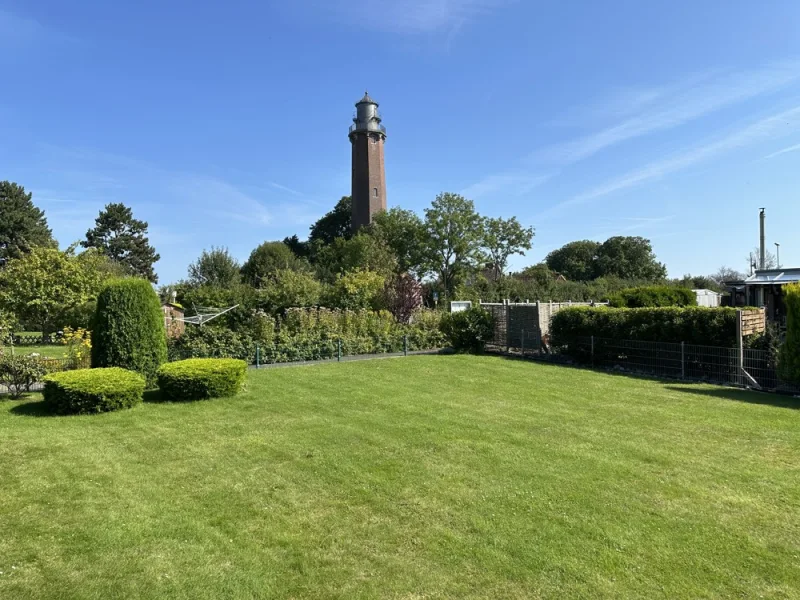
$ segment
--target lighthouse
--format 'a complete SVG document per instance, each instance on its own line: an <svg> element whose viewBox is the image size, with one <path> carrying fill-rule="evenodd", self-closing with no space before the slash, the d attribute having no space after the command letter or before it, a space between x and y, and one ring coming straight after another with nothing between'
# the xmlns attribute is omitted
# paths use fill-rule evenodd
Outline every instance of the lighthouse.
<svg viewBox="0 0 800 600"><path fill-rule="evenodd" d="M349 137L352 147L352 185L351 189L352 205L352 230L355 234L360 228L371 223L376 213L387 209L384 155L384 145L386 137L386 128L381 124L382 120L378 111L378 104L366 92L364 96L356 105L356 115L349 130Z"/></svg>

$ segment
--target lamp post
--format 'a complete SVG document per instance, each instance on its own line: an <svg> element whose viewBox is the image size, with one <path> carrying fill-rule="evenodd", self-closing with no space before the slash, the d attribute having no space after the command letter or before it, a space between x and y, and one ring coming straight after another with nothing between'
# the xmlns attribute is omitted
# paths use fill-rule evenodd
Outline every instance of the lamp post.
<svg viewBox="0 0 800 600"><path fill-rule="evenodd" d="M776 250L776 256L777 268L779 269L781 268L780 261L780 243L775 242Z"/></svg>

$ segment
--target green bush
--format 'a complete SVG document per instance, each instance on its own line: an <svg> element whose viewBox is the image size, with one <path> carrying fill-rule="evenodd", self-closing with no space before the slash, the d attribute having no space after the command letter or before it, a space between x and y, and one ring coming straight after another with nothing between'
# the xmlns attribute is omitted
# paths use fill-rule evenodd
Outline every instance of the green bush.
<svg viewBox="0 0 800 600"><path fill-rule="evenodd" d="M197 358L164 364L159 368L157 376L159 388L167 399L174 400L195 400L231 396L236 395L241 389L244 382L247 367L247 363L241 360L229 359Z"/></svg>
<svg viewBox="0 0 800 600"><path fill-rule="evenodd" d="M109 367L120 367L138 372L144 376L148 385L154 385L157 368L167 359L167 343L163 316L158 297L151 284L143 279L129 278L111 281L99 294L92 330L92 366L96 368Z"/></svg>
<svg viewBox="0 0 800 600"><path fill-rule="evenodd" d="M29 391L32 385L40 381L47 373L46 363L40 357L21 355L11 355L0 350L0 385L6 386L12 398L18 398Z"/></svg>
<svg viewBox="0 0 800 600"><path fill-rule="evenodd" d="M800 283L783 286L787 311L787 328L785 341L779 352L778 367L778 373L783 382L800 385Z"/></svg>
<svg viewBox="0 0 800 600"><path fill-rule="evenodd" d="M145 386L145 378L138 373L115 367L63 372L49 375L44 378L44 399L57 414L86 414L113 411L131 407L141 402Z"/></svg>
<svg viewBox="0 0 800 600"><path fill-rule="evenodd" d="M458 351L479 353L483 351L487 343L494 337L494 319L490 313L478 307L474 307L464 311L447 314L442 321L441 327L443 332L449 339L453 348Z"/></svg>
<svg viewBox="0 0 800 600"><path fill-rule="evenodd" d="M626 289L617 293L610 298L610 305L614 307L623 308L687 307L697 305L696 294L691 289L665 286L646 286Z"/></svg>
<svg viewBox="0 0 800 600"><path fill-rule="evenodd" d="M697 307L675 308L639 308L573 307L563 309L554 315L551 325L551 337L554 345L568 345L576 339L590 337L645 341L681 343L732 348L737 345L736 334L737 311L733 308L709 308Z"/></svg>
<svg viewBox="0 0 800 600"><path fill-rule="evenodd" d="M200 327L189 326L182 336L168 340L168 355L170 361L175 361L193 358L233 358L253 362L255 355L256 342L247 332L235 331L222 327L210 325Z"/></svg>

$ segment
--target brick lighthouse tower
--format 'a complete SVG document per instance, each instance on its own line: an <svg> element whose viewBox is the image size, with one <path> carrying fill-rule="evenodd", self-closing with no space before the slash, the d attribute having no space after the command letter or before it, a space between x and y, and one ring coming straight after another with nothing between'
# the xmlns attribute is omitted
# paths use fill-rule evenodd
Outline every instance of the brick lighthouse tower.
<svg viewBox="0 0 800 600"><path fill-rule="evenodd" d="M382 125L378 110L378 104L366 92L364 96L355 106L357 110L353 125L350 126L349 135L352 146L352 229L354 233L371 222L375 214L387 208L384 157L384 145L386 137L386 128Z"/></svg>

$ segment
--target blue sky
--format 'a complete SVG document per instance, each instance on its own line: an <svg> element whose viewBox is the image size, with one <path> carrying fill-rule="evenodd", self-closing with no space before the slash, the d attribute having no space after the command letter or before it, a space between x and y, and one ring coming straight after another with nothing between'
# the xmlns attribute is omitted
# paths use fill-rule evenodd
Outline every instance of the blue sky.
<svg viewBox="0 0 800 600"><path fill-rule="evenodd" d="M551 250L571 240L626 235L648 236L672 275L710 273L724 263L744 271L746 254L758 243L758 207L767 206L768 243L781 242L781 263L800 267L800 1L754 2L748 0L567 2L522 0L295 0L284 2L139 1L135 2L0 0L0 65L5 79L0 97L0 178L19 182L35 194L62 246L81 238L104 203L122 201L150 224L151 239L163 258L157 265L162 284L185 276L187 266L205 247L226 245L241 260L260 242L300 233L349 191L350 148L347 133L355 103L366 89L379 101L389 135L386 148L388 202L421 212L440 191L462 192L486 215L514 216L537 229L533 251L513 262L514 268L539 261Z"/></svg>

